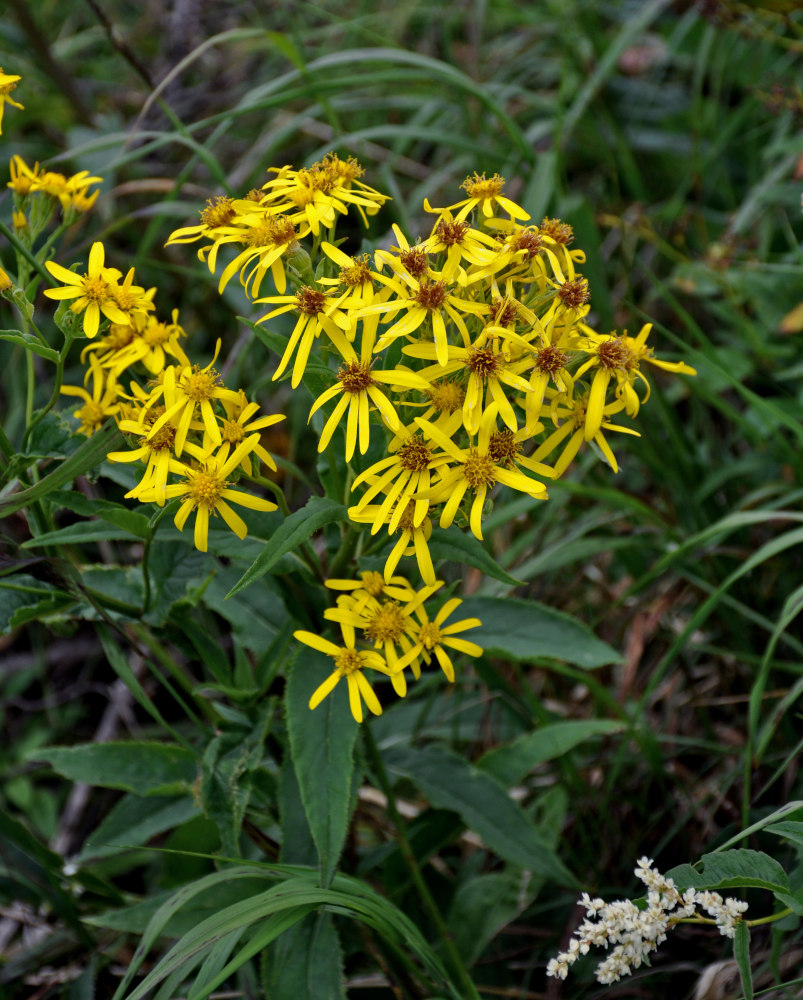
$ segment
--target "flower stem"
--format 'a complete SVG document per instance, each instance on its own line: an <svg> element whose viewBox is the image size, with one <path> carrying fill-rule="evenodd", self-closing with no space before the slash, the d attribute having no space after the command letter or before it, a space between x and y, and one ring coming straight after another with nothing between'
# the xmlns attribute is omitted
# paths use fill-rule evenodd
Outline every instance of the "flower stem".
<svg viewBox="0 0 803 1000"><path fill-rule="evenodd" d="M388 813L396 828L396 837L401 855L410 873L414 885L424 909L429 916L441 940L446 957L453 973L456 977L465 1000L480 1000L480 996L460 956L451 934L424 879L408 837L406 826L396 805L393 790L369 724L362 727L366 749L374 771L387 801Z"/></svg>

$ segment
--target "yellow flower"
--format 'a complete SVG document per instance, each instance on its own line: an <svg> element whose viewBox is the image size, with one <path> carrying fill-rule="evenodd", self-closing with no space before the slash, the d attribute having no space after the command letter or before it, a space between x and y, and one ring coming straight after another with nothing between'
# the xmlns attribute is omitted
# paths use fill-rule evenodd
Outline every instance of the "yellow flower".
<svg viewBox="0 0 803 1000"><path fill-rule="evenodd" d="M226 416L220 420L222 443L219 453L225 457L232 446L236 447L245 437L256 431L260 431L285 419L284 414L274 414L252 419L259 409L259 404L248 401L243 391L239 389L236 393L236 401L227 396L221 399ZM273 472L277 471L276 464L270 453L258 442L251 451L243 456L241 464L247 475L252 475L251 454L258 456ZM204 433L203 449L209 449L210 443L208 432Z"/></svg>
<svg viewBox="0 0 803 1000"><path fill-rule="evenodd" d="M144 475L138 484L126 494L126 498L140 499L142 494L147 491L152 499L160 506L164 505L171 458L175 447L176 427L174 423L165 423L156 435L149 439L146 432L163 413L165 407L155 407L143 414L145 420L129 418L118 419L118 428L125 433L139 437L139 447L132 451L110 452L106 457L113 462L128 462L141 461L147 463ZM188 442L184 448L197 460L204 460L207 454L200 448Z"/></svg>
<svg viewBox="0 0 803 1000"><path fill-rule="evenodd" d="M498 482L538 499L547 499L548 495L544 484L525 475L515 468L518 463L552 479L552 470L520 455L518 442L513 434L496 431L497 406L493 402L484 412L475 445L464 449L460 448L439 428L427 421L416 418L416 422L426 436L440 446L457 463L452 467L441 471L441 481L429 491L430 498L437 502L445 501L439 525L446 529L452 523L466 491L470 489L474 494L470 515L470 528L475 537L482 540L481 521L483 507L487 494Z"/></svg>
<svg viewBox="0 0 803 1000"><path fill-rule="evenodd" d="M11 179L7 184L15 193L23 197L33 190L40 174L39 163L35 164L33 168L29 167L20 156L15 154L11 158L9 167Z"/></svg>
<svg viewBox="0 0 803 1000"><path fill-rule="evenodd" d="M341 629L344 644L340 646L312 632L298 630L293 633L297 640L333 658L335 669L310 697L309 708L314 709L331 693L342 678L346 679L352 715L359 724L363 721L362 700L373 714L381 715L382 709L378 699L364 673L367 668L389 676L391 672L380 654L372 650L356 650L354 629L342 624Z"/></svg>
<svg viewBox="0 0 803 1000"><path fill-rule="evenodd" d="M106 374L98 363L92 358L91 373L93 384L91 396L83 387L65 385L61 387L60 392L65 395L78 396L84 400L84 405L73 413L81 422L80 431L89 436L99 429L107 418L117 413L119 406L117 402L120 390L112 376L107 379Z"/></svg>
<svg viewBox="0 0 803 1000"><path fill-rule="evenodd" d="M175 526L182 531L191 512L196 511L194 530L194 545L201 551L207 551L209 518L219 513L230 529L241 539L247 535L247 525L226 501L260 511L272 511L277 509L276 505L266 500L230 488L228 478L241 462L243 455L252 450L258 442L259 434L254 434L244 441L224 460L221 454L207 456L195 468L171 459L168 466L171 471L184 477L185 482L166 486L164 497L168 500L181 497L182 502L174 519ZM143 502L159 502L160 489L152 485L138 493L138 499ZM153 430L147 437L152 440L154 436Z"/></svg>
<svg viewBox="0 0 803 1000"><path fill-rule="evenodd" d="M4 292L13 287L13 282L5 271L0 266L0 292Z"/></svg>
<svg viewBox="0 0 803 1000"><path fill-rule="evenodd" d="M405 601L412 598L414 591L403 577L398 576L385 580L382 574L375 571L365 571L360 574L360 579L328 579L324 581L327 587L334 590L344 592L351 592L350 596L356 601L353 607L357 609L368 600L378 598L384 595L391 599Z"/></svg>
<svg viewBox="0 0 803 1000"><path fill-rule="evenodd" d="M93 338L98 332L101 314L115 323L125 324L129 322L128 317L117 304L113 289L118 283L120 274L118 270L104 267L105 248L101 242L94 242L90 252L87 272L81 276L52 261L47 261L45 265L52 276L67 287L44 290L45 296L57 300L76 299L69 308L76 313L84 312L83 327L86 337Z"/></svg>
<svg viewBox="0 0 803 1000"><path fill-rule="evenodd" d="M166 246L177 243L192 243L203 237L214 241L209 245L198 250L198 258L203 261L205 254L209 254L208 266L214 274L216 257L219 247L222 243L241 238L237 233L233 237L230 227L237 213L231 198L224 196L207 200L206 208L200 212L200 223L193 226L179 228L172 233L166 242Z"/></svg>
<svg viewBox="0 0 803 1000"><path fill-rule="evenodd" d="M415 593L404 603L392 599L381 600L372 597L357 604L356 599L345 595L338 599L338 607L325 612L326 618L360 630L366 640L373 643L376 649L381 648L388 667L393 671L392 678L395 691L403 697L406 692L406 682L399 661L412 647L410 636L414 629L413 612L442 585L444 581L437 581ZM414 670L417 678L421 672Z"/></svg>
<svg viewBox="0 0 803 1000"><path fill-rule="evenodd" d="M487 180L484 171L481 175L476 172L471 177L467 177L460 186L466 191L467 198L444 209L435 209L427 208L428 211L441 211L460 209L455 219L460 221L467 217L472 210L479 206L483 216L490 219L496 206L500 207L513 218L525 221L531 217L520 206L502 194L505 182L504 178L497 174Z"/></svg>
<svg viewBox="0 0 803 1000"><path fill-rule="evenodd" d="M385 331L377 343L376 350L381 351L401 336L408 336L420 328L425 321L430 320L438 363L443 365L447 363L449 342L444 313L455 325L465 343L471 340L466 324L461 313L479 316L489 313L490 308L487 304L459 298L450 288L447 282L409 276L403 272L397 277L383 280L398 297L363 308L356 315L363 316L378 313L395 313L402 309L407 309L406 315Z"/></svg>
<svg viewBox="0 0 803 1000"><path fill-rule="evenodd" d="M562 393L554 394L550 407L543 407L544 416L549 414L557 428L533 453L530 460L538 462L551 455L556 448L566 441L560 456L554 463L554 474L556 478L562 475L571 463L585 440L585 430L589 415L589 393L574 399ZM638 432L630 428L609 423L605 418L625 409L625 401L618 399L603 406L601 421L591 440L598 446L614 473L618 473L618 464L608 443L601 431L614 431L640 437Z"/></svg>
<svg viewBox="0 0 803 1000"><path fill-rule="evenodd" d="M346 461L351 461L358 441L361 455L367 451L370 439L370 426L369 415L372 403L380 413L387 426L395 432L400 428L400 420L392 403L379 387L380 383L410 389L426 390L428 383L417 374L398 369L374 370L372 359L378 316L364 320L359 358L351 343L335 328L329 331L330 340L346 362L338 370L338 379L335 385L324 391L314 402L310 410L309 418L323 405L339 395L339 399L323 428L318 447L319 453L326 449L343 414L348 410L346 436Z"/></svg>
<svg viewBox="0 0 803 1000"><path fill-rule="evenodd" d="M5 74L0 66L0 134L2 134L2 122L4 106L7 103L19 109L24 109L22 105L14 100L8 95L16 88L17 84L21 77L16 75Z"/></svg>
<svg viewBox="0 0 803 1000"><path fill-rule="evenodd" d="M213 361L203 369L195 365L187 365L180 368L169 366L165 369L162 383L155 388L150 398L151 406L161 397L164 401L165 411L155 422L147 437L153 438L167 422L177 421L177 429L175 445L177 457L181 455L196 408L200 409L201 421L212 442L219 447L222 443L222 435L215 416L213 401L227 399L236 403L238 399L237 393L224 387L220 382L218 372L212 367L221 346L218 340ZM258 434L247 440L258 442ZM240 452L241 444L234 452Z"/></svg>
<svg viewBox="0 0 803 1000"><path fill-rule="evenodd" d="M436 577L428 544L432 531L431 519L427 516L417 525L414 524L415 501L409 501L398 521L399 538L387 558L383 571L385 582L392 581L394 573L402 556L415 555L423 581L428 585L434 584ZM372 534L390 520L390 514L376 505L367 505L361 508L351 507L348 511L349 518L356 523L372 524Z"/></svg>
<svg viewBox="0 0 803 1000"><path fill-rule="evenodd" d="M428 513L430 502L424 495L431 486L431 475L450 461L449 455L442 452L437 456L434 450L418 432L402 439L396 452L367 469L356 478L352 486L352 491L367 482L369 486L353 510L360 512L380 493L387 494L377 508L377 515L373 522L372 534L376 533L382 524L388 521L390 534L395 532L410 502L413 501L412 523L414 527L420 526ZM460 417L457 415L441 427L450 438L459 425Z"/></svg>
<svg viewBox="0 0 803 1000"><path fill-rule="evenodd" d="M441 273L443 279L449 281L456 277L460 268L461 261L465 260L472 265L482 262L478 254L496 246L496 241L491 237L473 228L464 220L454 219L449 209L444 209L432 232L423 245L430 254L445 254L446 258ZM423 205L427 211L433 212L426 198Z"/></svg>
<svg viewBox="0 0 803 1000"><path fill-rule="evenodd" d="M511 361L510 352L500 350L499 345L490 338L487 327L469 347L448 346L448 362L420 370L421 377L431 381L463 371L468 373L462 410L463 423L469 434L474 435L478 432L485 404L496 402L502 421L515 432L519 425L514 410L506 395L503 385L520 392L529 393L531 385L520 375L532 366L531 355L521 360ZM435 344L407 344L403 349L404 353L418 358L434 359L436 355Z"/></svg>
<svg viewBox="0 0 803 1000"><path fill-rule="evenodd" d="M135 314L133 322L129 327L131 335L126 339L124 329L113 325L106 339L111 347L113 342L117 347L104 363L118 373L140 360L152 375L157 375L164 370L168 356L177 359L181 365L186 366L190 364L179 344L179 338L186 336L186 331L178 324L178 309L173 309L171 323L160 321L153 315Z"/></svg>
<svg viewBox="0 0 803 1000"><path fill-rule="evenodd" d="M287 346L277 369L273 376L274 381L282 375L294 352L298 348L292 371L291 386L296 389L305 370L313 342L323 329L329 336L336 335L338 327L348 333L352 328L352 321L339 307L340 300L329 298L325 292L310 286L304 286L293 295L272 296L254 300L258 303L280 303L279 307L259 318L256 322L260 323L292 310L298 311L298 320L289 338Z"/></svg>
<svg viewBox="0 0 803 1000"><path fill-rule="evenodd" d="M245 248L226 266L219 281L218 292L221 293L232 276L240 269L240 279L245 291L253 297L257 296L264 276L270 269L278 293L284 294L287 284L286 275L282 258L298 245L298 241L309 233L309 226L303 227L300 233L291 219L285 216L267 214L264 210L236 218L232 228L237 234L237 241L245 244ZM250 264L250 270L245 273Z"/></svg>
<svg viewBox="0 0 803 1000"><path fill-rule="evenodd" d="M458 598L452 598L441 607L434 619L430 620L423 605L416 607L415 614L420 621L414 623L412 634L415 643L398 665L403 669L409 664L416 672L416 662L419 656L429 665L433 654L450 683L455 681L454 668L447 647L475 658L483 654L482 647L473 642L456 637L456 633L481 626L482 622L477 618L468 618L446 625L446 620L463 602Z"/></svg>
<svg viewBox="0 0 803 1000"><path fill-rule="evenodd" d="M374 282L381 277L370 270L367 254L357 257L349 257L333 244L323 241L320 247L326 255L340 267L339 278L329 278L323 277L318 279L320 284L334 286L343 285L347 290L340 300L341 307L354 309L371 304L374 300Z"/></svg>
<svg viewBox="0 0 803 1000"><path fill-rule="evenodd" d="M645 324L636 338L627 337L626 331L622 336L597 334L588 327L582 327L588 335L579 348L592 356L573 374L576 380L589 371L596 368L588 396L588 409L585 427L585 441L591 441L601 428L608 384L613 377L616 381L616 397L624 400L626 413L633 418L637 415L640 405L649 398L650 385L640 368L641 361L649 363L670 372L696 375L696 370L682 362L668 362L652 357L652 349L646 346L646 340L653 324ZM634 384L639 380L645 385L645 397L641 400Z"/></svg>

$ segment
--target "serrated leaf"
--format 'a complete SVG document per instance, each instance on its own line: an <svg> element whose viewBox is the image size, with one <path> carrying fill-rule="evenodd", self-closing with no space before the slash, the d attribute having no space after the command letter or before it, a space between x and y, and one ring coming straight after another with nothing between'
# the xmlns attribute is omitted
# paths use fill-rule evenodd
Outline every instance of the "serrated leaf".
<svg viewBox="0 0 803 1000"><path fill-rule="evenodd" d="M138 796L128 795L116 803L97 828L88 838L77 859L81 865L88 860L112 856L132 847L143 845L152 837L181 825L199 814L198 807L190 796L163 799L155 797L149 799Z"/></svg>
<svg viewBox="0 0 803 1000"><path fill-rule="evenodd" d="M386 764L392 771L409 779L424 793L434 807L457 812L467 827L479 835L490 850L502 858L562 885L577 886L577 881L543 839L521 808L495 779L454 754L432 747L422 750L395 746L382 751Z"/></svg>
<svg viewBox="0 0 803 1000"><path fill-rule="evenodd" d="M620 732L627 727L624 723L611 720L591 719L555 723L526 734L507 745L488 751L477 763L478 767L492 775L506 787L519 783L538 764L557 758L586 740L596 736Z"/></svg>
<svg viewBox="0 0 803 1000"><path fill-rule="evenodd" d="M309 707L310 697L319 685L333 670L332 659L306 646L301 646L290 670L285 697L287 724L292 758L300 793L310 830L317 849L323 885L330 885L346 837L350 815L351 790L354 768L354 748L359 727L349 711L344 682L313 711Z"/></svg>
<svg viewBox="0 0 803 1000"><path fill-rule="evenodd" d="M522 662L529 662L541 658L554 658L588 669L619 662L622 658L611 646L595 637L589 628L571 616L533 601L512 598L472 597L466 599L460 607L460 616L480 618L482 626L471 631L471 640L482 646L486 653L498 655Z"/></svg>
<svg viewBox="0 0 803 1000"><path fill-rule="evenodd" d="M700 862L702 872L688 865L679 866L666 874L674 880L681 891L687 888L715 890L731 888L761 888L780 893L789 893L788 878L782 866L773 858L762 852L746 849L735 849L703 855Z"/></svg>
<svg viewBox="0 0 803 1000"><path fill-rule="evenodd" d="M461 532L457 527L453 526L446 530L437 528L433 530L429 543L430 553L435 561L442 559L461 564L469 565L481 570L484 574L512 587L521 586L524 581L517 579L506 572L493 558L483 546L481 542L472 535Z"/></svg>
<svg viewBox="0 0 803 1000"><path fill-rule="evenodd" d="M57 363L59 359L59 353L41 342L36 336L18 331L0 331L0 339L21 346L27 351L31 352L53 363Z"/></svg>
<svg viewBox="0 0 803 1000"><path fill-rule="evenodd" d="M311 497L305 507L289 516L267 543L261 554L225 597L230 598L271 570L281 556L296 548L324 525L346 518L346 507L327 497Z"/></svg>
<svg viewBox="0 0 803 1000"><path fill-rule="evenodd" d="M86 744L71 747L43 747L29 752L26 759L47 762L58 773L72 780L95 786L119 789L143 796L160 795L173 795L190 792L197 773L196 759L190 751L180 746L146 742Z"/></svg>

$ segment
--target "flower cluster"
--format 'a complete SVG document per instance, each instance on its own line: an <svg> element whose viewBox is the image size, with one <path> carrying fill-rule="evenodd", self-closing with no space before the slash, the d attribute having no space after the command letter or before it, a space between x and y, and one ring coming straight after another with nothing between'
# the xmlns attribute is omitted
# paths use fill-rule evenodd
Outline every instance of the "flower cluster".
<svg viewBox="0 0 803 1000"><path fill-rule="evenodd" d="M442 580L416 591L403 577L392 577L387 581L380 572L366 571L357 579L333 579L325 581L328 587L339 592L337 607L326 611L324 617L339 624L343 642L340 646L314 633L300 630L293 633L297 640L332 657L336 668L312 695L309 705L312 710L331 692L343 677L347 681L351 711L357 722L363 721L362 701L376 716L382 713L381 705L365 674L367 669L388 676L396 693L403 697L407 690L405 670L409 667L416 680L420 677L422 666L429 666L434 659L451 683L456 678L449 650L477 657L484 651L477 644L462 638L457 634L482 624L476 617L447 622L462 602L459 598L448 599L431 619L424 604L444 584ZM363 644L374 648L356 649L358 635Z"/></svg>
<svg viewBox="0 0 803 1000"><path fill-rule="evenodd" d="M261 445L259 432L283 419L282 415L258 416L258 404L248 401L243 392L226 389L212 363L202 368L190 361L179 341L186 336L174 309L169 322L157 318L153 300L156 289L135 286L133 269L123 278L120 270L106 267L103 243L92 245L87 272L81 275L48 261L47 268L65 287L44 292L56 300L74 300L70 308L83 316L83 331L93 339L82 351L92 391L80 386L62 386L61 393L80 397L84 404L75 411L83 433L93 434L109 416L132 441L132 450L111 452L107 457L113 462L138 462L144 464L143 477L125 496L163 506L167 500L181 500L174 519L180 531L195 511L194 542L199 551L207 551L209 518L219 514L240 539L246 536L246 524L232 508L231 503L262 511L276 510L276 504L232 488L237 476L254 474L253 459L277 470L270 453ZM141 364L150 382L132 381L127 393L119 381L123 372Z"/></svg>
<svg viewBox="0 0 803 1000"><path fill-rule="evenodd" d="M578 904L586 909L586 917L574 933L567 951L550 960L547 966L547 975L565 980L570 966L582 955L586 955L592 946L612 949L608 955L596 968L596 979L603 984L611 984L644 964L649 964L649 956L666 938L666 931L681 921L715 924L722 935L732 938L748 904L730 897L724 899L717 892L688 889L681 894L674 882L652 867L652 859L642 857L637 863L634 875L648 887L645 907L628 900L618 900L611 903L583 894ZM698 910L708 913L708 918L702 917Z"/></svg>
<svg viewBox="0 0 803 1000"><path fill-rule="evenodd" d="M427 237L413 244L394 224L395 246L351 258L332 239L337 218L355 205L363 219L377 212L386 197L358 181L363 169L332 154L306 170L281 167L265 185L243 199L217 198L202 211L200 224L174 231L168 243L204 241L197 254L214 272L221 248L233 245L237 252L223 268L219 284L221 291L236 273L253 301L273 307L256 321L267 324L285 314L296 318L273 378L289 373L292 388L299 386L314 352L332 371L332 384L313 401L309 416L324 412L318 451L332 447L339 427L344 426L345 460L368 453L375 425L383 425L388 455L357 473L352 488L360 492L348 514L352 521L392 535L383 576L390 580L403 554L415 555L423 581L432 586L436 575L427 546L435 518L443 529L459 519L481 540L483 518L496 487L503 485L538 499L547 499L547 482L564 474L582 446L591 444L615 472L619 468L606 434L638 432L610 421L619 413L634 417L650 392L644 368L651 363L667 371L695 374L687 364L656 360L646 342L651 326L647 323L634 338L624 333L599 334L588 325L590 287L578 269L586 259L582 250L572 248L572 227L554 218L532 226L527 212L504 194L504 179L475 174L463 184L467 198L444 208L423 207L435 217ZM269 269L279 294L257 298ZM307 252L301 241L311 236L315 245ZM396 362L382 364L379 357L391 354ZM320 262L309 259L316 249L322 251Z"/></svg>
<svg viewBox="0 0 803 1000"><path fill-rule="evenodd" d="M48 222L56 205L60 204L65 222L70 223L77 215L90 211L99 195L99 188L89 191L93 185L102 183L102 178L90 175L89 171L83 170L68 176L62 173L42 168L37 162L32 168L17 154L10 159L10 180L6 185L13 191L15 208L13 217L15 230L20 234L27 235L26 231L31 230L30 237L35 238Z"/></svg>

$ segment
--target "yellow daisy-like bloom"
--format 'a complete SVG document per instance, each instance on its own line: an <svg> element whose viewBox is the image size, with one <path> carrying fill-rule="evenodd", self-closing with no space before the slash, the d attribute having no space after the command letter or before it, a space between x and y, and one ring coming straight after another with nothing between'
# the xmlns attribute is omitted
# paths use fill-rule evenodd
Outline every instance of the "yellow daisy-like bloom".
<svg viewBox="0 0 803 1000"><path fill-rule="evenodd" d="M241 463L243 456L258 444L259 434L254 434L244 441L224 460L220 453L206 457L195 468L170 458L168 470L184 477L185 482L166 486L163 496L168 500L181 497L182 502L174 519L175 526L182 531L191 512L195 510L194 543L197 549L203 552L207 552L209 517L220 514L227 525L241 540L247 535L247 525L226 501L263 512L277 510L277 505L261 498L230 488L228 478ZM159 502L160 489L156 486L152 486L139 492L138 499L143 502ZM148 440L154 440L153 430L148 436Z"/></svg>
<svg viewBox="0 0 803 1000"><path fill-rule="evenodd" d="M462 313L478 316L486 315L491 309L486 303L472 301L458 297L445 281L416 278L402 273L397 277L383 280L397 297L384 302L366 307L356 314L362 316L378 313L395 313L402 309L406 309L406 315L391 326L380 338L376 346L377 351L383 350L398 338L412 334L429 319L436 348L436 356L439 364L445 365L448 360L449 341L444 314L451 319L466 344L472 342Z"/></svg>
<svg viewBox="0 0 803 1000"><path fill-rule="evenodd" d="M477 618L469 618L446 624L446 620L459 606L463 601L458 598L452 598L446 602L438 612L434 619L430 620L423 605L416 608L415 613L419 621L414 623L412 631L414 645L400 662L402 669L409 664L415 673L419 656L429 665L433 654L449 682L454 682L455 678L454 668L447 648L474 657L483 655L483 648L476 643L457 637L456 633L481 626L482 622Z"/></svg>
<svg viewBox="0 0 803 1000"><path fill-rule="evenodd" d="M375 598L362 602L358 609L354 599L345 595L338 599L338 607L325 612L326 618L360 630L366 640L373 643L376 650L381 648L387 664L393 672L392 678L396 692L402 696L406 693L406 683L400 661L412 648L411 636L415 625L412 615L444 582L436 581L413 594L404 604L392 599L379 600ZM420 676L420 671L414 669L415 677Z"/></svg>
<svg viewBox="0 0 803 1000"><path fill-rule="evenodd" d="M421 370L420 375L426 379L433 380L460 372L468 372L468 377L462 409L463 423L469 434L474 435L478 433L485 403L496 402L502 421L515 432L519 426L516 415L502 385L519 392L530 393L530 384L520 374L529 369L533 363L529 357L518 361L511 361L509 351L502 351L491 339L486 328L473 344L468 347L448 346L448 362ZM434 359L436 353L434 344L413 344L403 347L404 353L419 358Z"/></svg>
<svg viewBox="0 0 803 1000"><path fill-rule="evenodd" d="M431 212L438 212L459 210L455 221L460 221L466 218L472 210L479 206L483 217L491 218L496 207L501 207L511 218L526 221L531 217L523 208L502 194L506 179L495 173L492 178L486 178L485 173L479 174L475 172L473 176L467 177L460 186L467 194L467 198L444 209L426 208Z"/></svg>
<svg viewBox="0 0 803 1000"><path fill-rule="evenodd" d="M339 278L322 277L317 280L321 285L344 286L346 290L340 301L343 308L354 309L369 305L374 301L374 283L380 276L370 270L368 254L357 257L349 257L333 244L323 241L320 247L326 255L340 267Z"/></svg>
<svg viewBox="0 0 803 1000"><path fill-rule="evenodd" d="M381 493L387 494L377 508L377 514L373 523L372 534L376 533L384 522L388 521L390 534L396 530L411 501L413 505L412 523L416 527L420 526L429 511L430 501L423 495L430 489L431 475L451 460L447 453L436 454L436 450L418 433L408 433L400 442L395 453L371 466L354 480L352 491L365 483L370 485L354 508L358 512L362 510ZM439 426L449 438L461 423L458 414Z"/></svg>
<svg viewBox="0 0 803 1000"><path fill-rule="evenodd" d="M338 381L315 400L310 410L309 418L323 405L340 395L339 400L324 426L317 451L324 451L344 413L348 412L346 435L346 461L350 461L358 442L361 455L367 451L370 439L370 426L369 415L372 403L380 413L387 426L395 432L401 427L400 420L393 405L378 384L383 384L409 389L427 390L428 384L420 375L398 369L376 370L371 366L378 316L364 320L359 358L351 343L335 328L329 332L330 340L346 362L338 370Z"/></svg>
<svg viewBox="0 0 803 1000"><path fill-rule="evenodd" d="M585 427L585 441L591 441L598 432L602 424L605 401L608 385L613 377L616 381L616 397L624 400L626 413L633 418L637 415L640 405L649 399L650 387L648 380L640 369L640 362L646 362L669 372L696 375L696 370L682 362L668 362L652 357L652 349L646 346L646 341L653 324L644 324L636 338L627 337L626 331L620 336L613 334L605 336L596 333L588 327L582 327L587 335L579 349L592 356L577 370L574 376L577 380L590 370L595 369L588 397L588 409ZM641 381L645 388L644 398L640 398L635 386L636 381Z"/></svg>
<svg viewBox="0 0 803 1000"><path fill-rule="evenodd" d="M156 291L155 287L146 290L141 286L133 285L134 275L134 270L132 266L121 283L116 283L111 286L112 294L117 305L128 317L130 322L147 317L155 308L153 301Z"/></svg>
<svg viewBox="0 0 803 1000"><path fill-rule="evenodd" d="M388 250L379 249L375 253L375 262L378 270L387 264L394 273L404 281L412 279L422 280L426 278L434 280L438 277L430 268L428 251L422 243L411 246L398 225L394 222L392 229L399 245Z"/></svg>
<svg viewBox="0 0 803 1000"><path fill-rule="evenodd" d="M549 407L543 407L543 415L550 415L557 428L546 440L542 442L531 457L531 461L540 461L548 457L565 441L562 452L554 464L555 478L560 477L570 465L585 440L585 430L589 412L589 393L574 399L556 392ZM611 431L640 436L638 432L630 428L609 423L606 418L625 409L625 401L618 399L603 406L601 423L591 440L598 446L614 473L618 473L618 464L609 445L602 432Z"/></svg>
<svg viewBox="0 0 803 1000"><path fill-rule="evenodd" d="M149 439L146 433L164 411L164 407L155 407L144 414L145 419L130 417L118 419L118 428L125 433L138 437L140 446L131 451L109 452L106 457L113 462L146 462L146 469L139 483L131 490L125 494L126 498L141 499L141 495L146 492L159 506L163 506L166 498L165 492L170 468L170 463L175 446L176 427L174 423L164 424L155 436ZM197 446L187 442L184 449L197 460L203 461L208 453Z"/></svg>
<svg viewBox="0 0 803 1000"><path fill-rule="evenodd" d="M434 584L436 576L428 544L432 531L431 519L427 515L417 526L414 524L415 502L410 500L398 521L397 529L399 537L387 558L383 570L385 582L391 581L402 556L415 556L424 583L428 585ZM359 509L354 507L348 509L349 518L356 523L372 524L372 534L391 519L389 513L376 505L367 505Z"/></svg>
<svg viewBox="0 0 803 1000"><path fill-rule="evenodd" d="M430 254L444 254L446 258L441 273L444 280L451 282L458 274L462 260L472 264L481 264L480 253L496 246L496 241L491 237L473 228L463 219L454 219L449 209L444 209L432 232L423 245ZM433 210L425 198L424 207L429 213Z"/></svg>
<svg viewBox="0 0 803 1000"><path fill-rule="evenodd" d="M236 446L249 435L256 431L260 431L285 419L284 414L274 414L252 419L259 410L259 403L249 402L243 391L239 389L236 393L236 401L227 396L221 400L226 416L220 420L222 443L219 454L225 457L230 449ZM255 455L273 471L277 471L277 467L272 455L258 442L251 451L243 456L241 465L248 476L252 474L251 454ZM204 432L203 449L208 450L211 444L208 432Z"/></svg>
<svg viewBox="0 0 803 1000"><path fill-rule="evenodd" d="M314 340L324 331L331 337L337 336L338 328L348 333L352 330L352 322L348 315L339 308L340 299L333 299L319 289L305 285L293 295L272 296L255 300L259 303L280 303L279 307L259 318L256 322L261 323L289 311L298 311L298 318L278 367L272 378L277 380L284 372L294 352L298 348L292 370L291 385L295 389L302 379Z"/></svg>
<svg viewBox="0 0 803 1000"><path fill-rule="evenodd" d="M476 445L465 449L459 447L435 425L416 417L416 422L426 437L438 444L456 463L453 467L443 470L441 480L430 492L430 498L437 502L445 502L439 525L446 529L452 523L466 491L470 489L474 494L470 515L470 528L475 537L482 539L481 520L483 507L487 494L498 482L538 499L547 499L548 495L544 484L519 472L515 465L521 464L544 476L553 477L552 470L520 455L518 442L513 440L505 447L506 438L496 431L497 406L493 402L484 412L477 437Z"/></svg>
<svg viewBox="0 0 803 1000"><path fill-rule="evenodd" d="M221 243L228 242L231 235L230 227L237 214L232 197L221 196L207 200L207 205L200 213L200 223L193 226L179 228L172 233L166 242L165 246L184 243L191 243L205 237L213 242L209 245L198 250L198 259L203 261L207 253L209 254L208 264L210 272L214 273L217 253Z"/></svg>
<svg viewBox="0 0 803 1000"><path fill-rule="evenodd" d="M189 366L189 361L179 343L179 339L186 336L186 332L178 322L178 309L173 309L171 323L160 321L153 315L135 315L130 328L132 332L130 338L123 344L124 334L118 327L112 326L110 334L114 334L119 347L109 358L108 366L118 373L140 361L153 376L163 372L169 357L176 359L182 366Z"/></svg>
<svg viewBox="0 0 803 1000"><path fill-rule="evenodd" d="M128 315L120 309L115 298L114 289L119 282L120 272L116 269L104 267L105 252L102 242L94 242L90 252L87 273L79 275L52 261L47 261L45 265L52 276L63 283L65 287L44 290L45 296L57 300L76 299L69 308L76 313L84 312L83 327L86 337L93 338L98 332L101 314L115 323L125 324L129 322Z"/></svg>
<svg viewBox="0 0 803 1000"><path fill-rule="evenodd" d="M38 162L31 169L20 156L15 154L10 159L9 168L11 180L6 185L19 196L24 197L32 192L41 173Z"/></svg>
<svg viewBox="0 0 803 1000"><path fill-rule="evenodd" d="M381 704L363 672L368 669L390 676L391 672L382 656L374 650L356 650L355 645L355 634L352 626L340 625L344 644L340 646L314 633L302 630L295 631L294 636L297 640L333 658L335 669L315 691L309 701L309 708L313 710L332 692L342 678L346 678L350 706L353 717L360 724L363 720L363 700L370 711L377 716L382 714Z"/></svg>
<svg viewBox="0 0 803 1000"><path fill-rule="evenodd" d="M278 293L285 294L287 282L283 259L289 252L298 246L298 241L310 232L309 226L302 226L300 232L291 218L281 215L270 215L265 210L238 217L233 228L238 242L244 243L245 247L226 267L221 275L218 288L220 294L236 272L240 270L240 280L247 294L253 297L257 296L264 276L270 270Z"/></svg>
<svg viewBox="0 0 803 1000"><path fill-rule="evenodd" d="M4 106L7 103L19 109L24 109L23 105L17 102L10 97L11 92L15 89L18 83L21 79L20 75L5 74L0 66L0 134L2 134L2 122Z"/></svg>
<svg viewBox="0 0 803 1000"><path fill-rule="evenodd" d="M147 437L153 438L167 422L175 421L177 426L175 445L177 457L181 455L196 409L200 409L200 415L205 429L214 445L219 446L224 442L216 418L213 405L214 400L228 400L236 404L239 398L236 392L228 389L220 383L219 375L213 367L221 344L218 340L213 361L203 369L193 365L187 365L180 368L169 366L165 368L162 383L156 387L150 397L150 405L154 405L159 398L163 399L165 411L155 422ZM252 439L258 443L258 434Z"/></svg>
<svg viewBox="0 0 803 1000"><path fill-rule="evenodd" d="M322 160L305 169L295 170L290 167L270 168L277 176L265 183L262 204L275 213L288 213L294 221L306 221L314 235L318 237L321 225L329 230L335 223L336 213L347 214L349 205L355 205L367 227L367 215L374 215L388 198L359 180L365 171L352 157L344 161L332 152Z"/></svg>
<svg viewBox="0 0 803 1000"><path fill-rule="evenodd" d="M61 394L80 397L84 400L84 404L73 413L81 421L80 432L90 437L103 425L107 417L115 415L119 408L118 400L120 389L113 377L108 377L96 360L91 360L92 395L82 387L65 385L60 388Z"/></svg>

